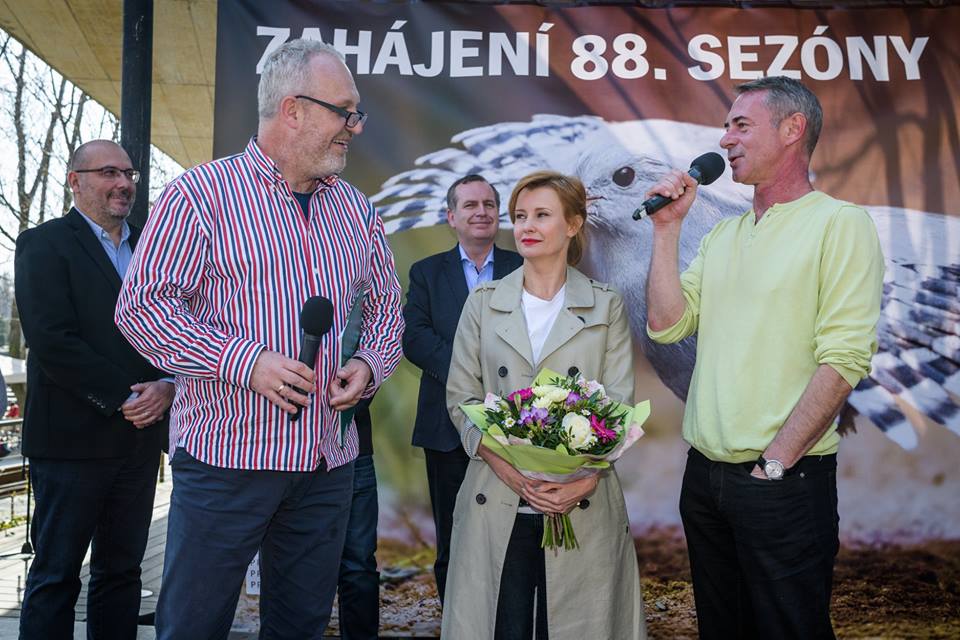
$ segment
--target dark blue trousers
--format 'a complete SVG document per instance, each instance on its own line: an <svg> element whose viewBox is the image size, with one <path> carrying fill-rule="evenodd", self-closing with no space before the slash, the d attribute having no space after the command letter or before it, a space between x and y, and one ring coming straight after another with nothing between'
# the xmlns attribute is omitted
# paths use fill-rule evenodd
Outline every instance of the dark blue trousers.
<svg viewBox="0 0 960 640"><path fill-rule="evenodd" d="M87 549L91 549L90 572L87 601L87 637L91 640L136 638L140 602L141 566L151 520L160 452L147 438L138 438L137 448L124 458L75 460L31 458L30 473L36 508L32 522L31 539L36 553L28 576L20 620L20 637L24 640L71 640L74 636L74 611L81 587L80 574Z"/></svg>
<svg viewBox="0 0 960 640"><path fill-rule="evenodd" d="M835 456L804 456L787 476L777 482L750 476L753 463L737 464L713 462L692 448L689 452L680 498L680 510L688 547L700 638L710 640L775 638L785 640L834 640L829 611L834 560L839 547Z"/></svg>
<svg viewBox="0 0 960 640"><path fill-rule="evenodd" d="M352 504L347 527L347 533L340 566L338 595L339 603L340 633L343 640L374 640L378 639L379 619L379 576L375 554L377 547L378 504L377 493L377 479L372 455L362 455L355 460Z"/></svg>
<svg viewBox="0 0 960 640"><path fill-rule="evenodd" d="M324 465L312 472L248 471L215 467L201 463L180 447L171 462L174 486L171 498L163 578L156 619L158 640L221 640L227 638L247 568L259 548L261 565L260 638L300 640L321 639L328 622L337 585L338 571L352 495L353 462L328 471Z"/></svg>

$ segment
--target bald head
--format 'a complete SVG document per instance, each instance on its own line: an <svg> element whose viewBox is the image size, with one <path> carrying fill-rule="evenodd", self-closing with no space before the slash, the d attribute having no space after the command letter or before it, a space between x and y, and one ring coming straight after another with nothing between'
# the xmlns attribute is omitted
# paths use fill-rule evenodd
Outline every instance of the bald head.
<svg viewBox="0 0 960 640"><path fill-rule="evenodd" d="M82 144L76 148L68 163L67 168L68 172L86 168L91 156L95 155L97 151L119 152L126 156L127 155L121 146L111 140L101 139L96 139Z"/></svg>

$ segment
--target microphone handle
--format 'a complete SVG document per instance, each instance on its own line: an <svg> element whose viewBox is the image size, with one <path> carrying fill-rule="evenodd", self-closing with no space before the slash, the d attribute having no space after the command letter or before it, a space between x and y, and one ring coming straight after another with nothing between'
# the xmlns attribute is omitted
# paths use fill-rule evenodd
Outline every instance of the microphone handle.
<svg viewBox="0 0 960 640"><path fill-rule="evenodd" d="M672 199L661 195L656 195L643 202L639 208L635 210L632 216L634 220L639 220L645 215L651 215L673 201ZM693 166L688 170L688 174L695 179L698 183L702 183L702 175L699 166Z"/></svg>
<svg viewBox="0 0 960 640"><path fill-rule="evenodd" d="M314 368L321 341L321 337L316 336L304 333L300 353L297 360L309 367ZM296 412L290 415L290 422L297 422L301 415L303 406L295 404L296 408ZM308 392L296 387L290 387L304 395L308 395Z"/></svg>
<svg viewBox="0 0 960 640"><path fill-rule="evenodd" d="M659 195L655 195L642 203L640 207L633 212L633 220L639 220L645 215L650 215L654 213L671 202L673 199Z"/></svg>

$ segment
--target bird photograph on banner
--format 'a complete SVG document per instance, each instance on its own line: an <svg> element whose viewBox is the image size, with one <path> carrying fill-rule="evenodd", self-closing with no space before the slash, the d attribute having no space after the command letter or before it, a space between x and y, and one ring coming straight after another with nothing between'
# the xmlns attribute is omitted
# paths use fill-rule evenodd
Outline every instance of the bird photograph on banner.
<svg viewBox="0 0 960 640"><path fill-rule="evenodd" d="M504 122L465 131L452 137L451 145L418 158L413 167L388 179L371 199L381 212L388 233L446 224L446 189L455 179L470 173L481 173L502 193L509 194L521 176L546 168L578 176L587 188L589 241L582 266L588 275L613 285L625 296L633 337L662 382L679 398L685 401L696 357L696 336L672 345L655 344L647 335L646 284L652 244L652 225L647 215L633 216L648 190L670 167L686 167L703 152L719 150L720 128L656 119L611 123L594 116L537 115L527 122ZM960 237L960 219L940 213L885 206L866 206L876 225L886 262L877 351L870 375L857 386L840 416L841 426L849 426L855 413L862 414L899 445L907 449L917 446L917 431L905 413L924 417L960 435ZM680 241L681 269L695 257L701 240L723 217L742 215L751 208L752 187L734 183L728 167L712 185L702 187L683 225ZM506 211L500 211L502 229L511 227Z"/></svg>

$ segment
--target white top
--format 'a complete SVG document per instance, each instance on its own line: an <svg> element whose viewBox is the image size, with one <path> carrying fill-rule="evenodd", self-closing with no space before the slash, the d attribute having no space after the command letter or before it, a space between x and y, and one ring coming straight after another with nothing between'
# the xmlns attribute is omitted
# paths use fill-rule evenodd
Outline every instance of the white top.
<svg viewBox="0 0 960 640"><path fill-rule="evenodd" d="M524 289L522 293L521 303L527 326L534 362L539 363L541 353L546 339L565 301L565 284L559 290L552 299L546 300L536 297ZM518 513L531 514L541 513L532 507L524 505L518 508Z"/></svg>
<svg viewBox="0 0 960 640"><path fill-rule="evenodd" d="M529 293L525 288L522 292L521 303L525 318L534 362L539 363L541 353L546 339L565 301L565 284L559 290L551 300L544 300Z"/></svg>

